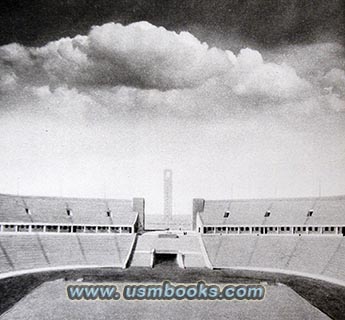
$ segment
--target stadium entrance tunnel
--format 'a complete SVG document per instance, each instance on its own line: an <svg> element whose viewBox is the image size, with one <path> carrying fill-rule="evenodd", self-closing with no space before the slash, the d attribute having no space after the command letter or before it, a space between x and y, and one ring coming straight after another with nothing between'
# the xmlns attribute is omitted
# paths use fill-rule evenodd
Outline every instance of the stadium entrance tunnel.
<svg viewBox="0 0 345 320"><path fill-rule="evenodd" d="M154 252L153 255L153 267L159 266L164 267L176 267L185 268L183 260L183 256L181 253L177 252Z"/></svg>

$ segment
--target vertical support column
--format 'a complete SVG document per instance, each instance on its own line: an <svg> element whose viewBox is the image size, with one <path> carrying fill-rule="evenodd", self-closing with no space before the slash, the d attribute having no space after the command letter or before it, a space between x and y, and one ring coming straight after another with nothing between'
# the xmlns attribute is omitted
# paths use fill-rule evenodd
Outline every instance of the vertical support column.
<svg viewBox="0 0 345 320"><path fill-rule="evenodd" d="M46 232L46 225L43 225L43 232Z"/></svg>
<svg viewBox="0 0 345 320"><path fill-rule="evenodd" d="M197 199L193 199L193 206L192 223L192 230L196 230L197 220L197 214L204 211L205 200L204 199L196 198Z"/></svg>
<svg viewBox="0 0 345 320"><path fill-rule="evenodd" d="M18 232L18 225L15 225L14 231L17 232Z"/></svg>
<svg viewBox="0 0 345 320"><path fill-rule="evenodd" d="M155 249L152 249L151 252L150 263L150 267L153 268L154 264Z"/></svg>
<svg viewBox="0 0 345 320"><path fill-rule="evenodd" d="M0 232L3 232L3 225L1 223L0 228Z"/></svg>
<svg viewBox="0 0 345 320"><path fill-rule="evenodd" d="M145 230L145 199L143 198L133 198L133 211L138 213L138 231L140 232Z"/></svg>

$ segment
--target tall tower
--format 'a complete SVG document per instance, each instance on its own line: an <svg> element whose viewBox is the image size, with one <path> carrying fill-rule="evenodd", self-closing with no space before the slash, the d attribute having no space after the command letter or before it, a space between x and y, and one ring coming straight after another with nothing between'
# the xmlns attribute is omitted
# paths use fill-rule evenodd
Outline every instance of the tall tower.
<svg viewBox="0 0 345 320"><path fill-rule="evenodd" d="M165 169L164 172L164 178L163 176L164 182L164 218L168 225L172 218L172 170L168 169Z"/></svg>

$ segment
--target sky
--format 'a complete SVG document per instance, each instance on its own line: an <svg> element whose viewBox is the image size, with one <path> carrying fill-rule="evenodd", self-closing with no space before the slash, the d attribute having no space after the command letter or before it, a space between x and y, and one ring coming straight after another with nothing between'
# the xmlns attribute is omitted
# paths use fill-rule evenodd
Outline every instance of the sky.
<svg viewBox="0 0 345 320"><path fill-rule="evenodd" d="M208 199L294 197L345 194L345 63L343 7L342 1L285 1L230 1L151 2L137 1L90 1L29 2L3 1L0 23L0 192L31 195L122 198L145 197L148 214L161 214L163 203L163 169L173 169L173 201L175 214L191 214L192 198L199 197Z"/></svg>

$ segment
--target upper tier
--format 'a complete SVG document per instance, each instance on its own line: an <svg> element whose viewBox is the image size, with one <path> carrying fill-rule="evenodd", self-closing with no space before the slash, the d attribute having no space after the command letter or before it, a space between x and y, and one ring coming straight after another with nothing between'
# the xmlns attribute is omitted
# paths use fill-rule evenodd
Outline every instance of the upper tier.
<svg viewBox="0 0 345 320"><path fill-rule="evenodd" d="M134 225L137 214L133 209L132 200L100 199L94 199L51 197L20 196L0 194L0 222L8 222L49 223L53 224L58 223L78 224L117 225Z"/></svg>
<svg viewBox="0 0 345 320"><path fill-rule="evenodd" d="M263 224L268 225L301 225L305 224L312 225L345 225L345 196L334 196L332 197L304 198L270 199L238 200L205 200L204 211L200 213L201 218L204 225L259 225ZM229 213L228 218L223 216L227 210ZM269 217L264 216L268 211ZM311 216L307 213L312 211Z"/></svg>

